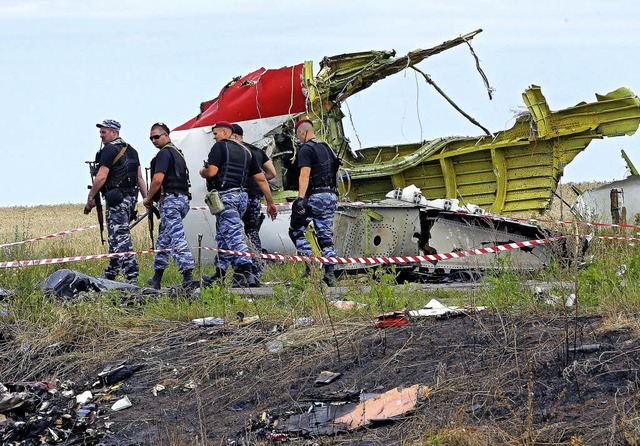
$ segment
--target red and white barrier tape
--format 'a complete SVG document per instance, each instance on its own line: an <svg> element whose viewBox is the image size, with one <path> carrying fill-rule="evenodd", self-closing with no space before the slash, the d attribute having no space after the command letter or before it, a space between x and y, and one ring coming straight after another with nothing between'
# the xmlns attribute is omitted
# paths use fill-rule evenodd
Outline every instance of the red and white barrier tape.
<svg viewBox="0 0 640 446"><path fill-rule="evenodd" d="M0 262L0 269L6 268L43 265L64 263L97 259L117 257L125 257L134 255L138 255L150 253L174 251L175 250L181 250L177 248L171 248L173 249L150 250L119 253L113 253L89 255L67 257L32 260L25 260Z"/></svg>
<svg viewBox="0 0 640 446"><path fill-rule="evenodd" d="M39 241L49 239L66 235L83 231L85 230L97 228L100 225L96 225L64 231L53 234L47 235L25 240L10 243L0 244L0 248L22 244L26 243Z"/></svg>
<svg viewBox="0 0 640 446"><path fill-rule="evenodd" d="M567 225L583 225L593 227L604 227L623 228L640 229L640 225L598 223L594 222L570 221L551 220L530 218L510 217L505 217L493 215L480 215L461 212L455 212L452 214L463 216L477 216L500 221L526 222L533 223L547 223ZM10 243L0 244L0 248L50 239L91 229L96 229L99 225L91 225L91 226L73 229L34 238ZM639 239L624 237L603 237L596 237L597 238L613 240L623 240L632 241ZM190 207L191 210L200 210L207 211L210 209L206 206ZM281 203L277 206L290 206L289 203Z"/></svg>
<svg viewBox="0 0 640 446"><path fill-rule="evenodd" d="M640 241L640 238L636 237L632 237L612 236L594 236L593 238L605 240L627 241Z"/></svg>
<svg viewBox="0 0 640 446"><path fill-rule="evenodd" d="M471 256L501 252L550 243L566 238L561 236L549 239L539 239L520 242L516 242L500 245L473 249L465 251L429 255L388 257L322 257L292 256L276 254L257 254L225 250L214 248L203 248L210 250L215 250L226 253L245 256L258 256L265 259L276 260L284 260L327 263L360 264L387 264L412 263L438 261Z"/></svg>
<svg viewBox="0 0 640 446"><path fill-rule="evenodd" d="M392 264L437 261L507 251L549 243L561 240L565 237L557 237L549 239L541 239L511 243L489 247L477 248L465 251L431 255L392 257L368 257L364 258L346 257L320 257L294 256L275 254L257 254L253 253L227 250L217 248L203 247L202 249L209 250L241 256L252 257L258 257L271 260L282 260L327 263L347 263L352 264L356 263L369 265L376 264ZM179 249L173 249L151 250L121 253L102 254L68 257L47 259L0 262L0 269L7 268L48 264L55 264L96 259L137 255L159 252L166 252Z"/></svg>

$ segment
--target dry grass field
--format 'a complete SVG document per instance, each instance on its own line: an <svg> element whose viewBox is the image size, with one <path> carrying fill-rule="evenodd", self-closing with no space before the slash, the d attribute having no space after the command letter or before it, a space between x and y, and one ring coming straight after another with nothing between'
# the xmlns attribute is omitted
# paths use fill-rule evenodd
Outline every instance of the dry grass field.
<svg viewBox="0 0 640 446"><path fill-rule="evenodd" d="M213 285L196 295L166 292L158 294L82 293L71 301L44 294L34 285L59 265L0 269L0 288L13 289L12 295L0 296L0 443L8 446L48 444L111 446L164 445L168 446L263 445L278 443L309 445L543 446L640 445L640 317L640 253L631 243L597 242L589 246L590 265L557 263L528 277L501 268L490 273L471 291L435 290L416 284L395 286L395 277L389 273L371 274L366 283L348 283L340 299L358 302L363 306L346 309L335 306L318 276L303 280L289 265L280 265L289 281L274 286L269 296ZM398 417L378 421L362 428L326 435L311 430L303 433L290 421L333 406L336 401L354 402L364 395L419 384L429 387L428 395L415 409ZM82 215L82 205L0 208L0 244L93 225L96 217ZM0 260L104 253L97 228L0 251ZM379 329L373 324L378 313L421 308L434 297L448 305L484 305L487 310L464 317L430 318L411 317L406 325ZM101 372L120 364L131 367L132 373L113 384L97 377ZM563 281L564 285L552 285L547 294L533 293L523 280L532 278L544 283ZM98 275L105 260L65 264L71 268ZM134 229L135 248L144 249L149 245L146 224ZM317 386L315 380L325 369L341 375L327 386ZM223 325L199 327L191 320L208 316L219 317ZM150 256L141 256L141 278L151 275ZM111 405L126 396L133 407L115 412ZM89 403L78 403L76 396L92 391ZM567 307L561 303L573 291L576 304ZM557 199L547 217L560 218ZM563 189L562 196L571 203L571 189ZM552 295L562 296L557 302L549 301ZM253 320L243 324L240 315Z"/></svg>
<svg viewBox="0 0 640 446"><path fill-rule="evenodd" d="M14 242L80 228L85 228L96 224L97 220L95 210L88 215L83 214L83 204L62 204L58 205L47 205L24 207L0 207L0 244ZM98 228L95 228L35 243L41 248L63 245L71 255L96 254L106 252L106 246L101 246ZM133 229L134 245L137 249L146 249L150 246L147 225L143 222ZM570 218L570 209L565 205L561 205L561 200L557 197L553 197L551 209L544 215L548 218L558 219L562 218ZM576 194L568 184L561 184L558 193L564 200L571 204L576 200ZM602 184L597 182L577 183L580 189L587 190ZM144 212L144 208L140 203L137 208L140 214Z"/></svg>
<svg viewBox="0 0 640 446"><path fill-rule="evenodd" d="M83 210L84 204L61 204L59 205L47 205L24 207L0 207L0 244L20 241L80 228L85 228L98 224L95 209L88 215L84 215ZM51 246L63 244L75 255L88 254L95 254L107 252L107 247L100 244L100 234L98 228L94 228L34 243ZM141 223L133 229L134 246L149 248L149 237L147 225ZM139 203L138 208L140 214L144 212L144 207ZM106 240L107 233L105 228L104 235Z"/></svg>

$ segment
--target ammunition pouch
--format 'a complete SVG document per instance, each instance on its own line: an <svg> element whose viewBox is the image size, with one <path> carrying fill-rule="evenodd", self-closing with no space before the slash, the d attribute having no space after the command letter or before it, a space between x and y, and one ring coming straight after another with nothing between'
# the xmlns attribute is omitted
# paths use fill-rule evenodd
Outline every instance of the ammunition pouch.
<svg viewBox="0 0 640 446"><path fill-rule="evenodd" d="M115 207L122 203L124 196L123 192L119 188L115 188L108 191L104 194L104 198L107 205L111 207Z"/></svg>
<svg viewBox="0 0 640 446"><path fill-rule="evenodd" d="M205 195L205 202L208 206L211 214L216 215L220 213L224 210L224 205L221 200L219 194L217 190L213 189Z"/></svg>
<svg viewBox="0 0 640 446"><path fill-rule="evenodd" d="M296 229L305 226L307 218L307 215L302 215L295 213L297 212L292 212L290 219L290 227Z"/></svg>

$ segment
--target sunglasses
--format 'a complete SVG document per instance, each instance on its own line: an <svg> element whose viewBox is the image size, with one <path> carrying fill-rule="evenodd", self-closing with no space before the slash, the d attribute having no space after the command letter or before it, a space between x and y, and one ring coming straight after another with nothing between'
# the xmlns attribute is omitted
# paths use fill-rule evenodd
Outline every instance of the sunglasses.
<svg viewBox="0 0 640 446"><path fill-rule="evenodd" d="M152 141L160 139L164 134L165 136L165 133L158 135L154 135L150 136L149 140L150 139Z"/></svg>

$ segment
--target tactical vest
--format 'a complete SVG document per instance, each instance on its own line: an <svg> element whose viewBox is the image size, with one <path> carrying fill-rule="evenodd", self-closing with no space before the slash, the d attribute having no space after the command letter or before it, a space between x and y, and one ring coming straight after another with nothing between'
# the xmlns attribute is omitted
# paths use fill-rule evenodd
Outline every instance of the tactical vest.
<svg viewBox="0 0 640 446"><path fill-rule="evenodd" d="M171 156L171 160L167 168L162 184L163 191L165 194L170 193L177 193L189 196L189 189L191 185L189 179L189 173L184 156L180 150L170 142L160 150L168 150ZM154 157L151 162L151 173L152 177L156 172L155 168L156 164L156 157Z"/></svg>
<svg viewBox="0 0 640 446"><path fill-rule="evenodd" d="M309 196L314 193L327 192L332 192L337 193L337 173L340 165L340 161L331 148L325 143L314 138L305 143L312 147L315 155L313 159L309 181L309 186L306 195Z"/></svg>
<svg viewBox="0 0 640 446"><path fill-rule="evenodd" d="M108 175L102 190L105 193L115 188L124 189L131 189L132 193L137 185L139 162L135 149L125 143L122 139L118 138L108 143L116 148L116 153L119 153L126 144L127 146L127 148L119 159L110 167Z"/></svg>
<svg viewBox="0 0 640 446"><path fill-rule="evenodd" d="M249 150L245 149L233 141L228 139L222 140L224 148L221 149L225 151L225 159L216 176L207 182L207 186L208 190L214 189L222 191L234 188L243 188L246 186L252 155Z"/></svg>
<svg viewBox="0 0 640 446"><path fill-rule="evenodd" d="M246 187L248 195L253 196L258 195L262 196L262 192L260 188L252 177L248 177ZM250 144L244 143L244 145L250 149L253 155L256 159L262 170L262 163L259 161L262 160L262 150Z"/></svg>

